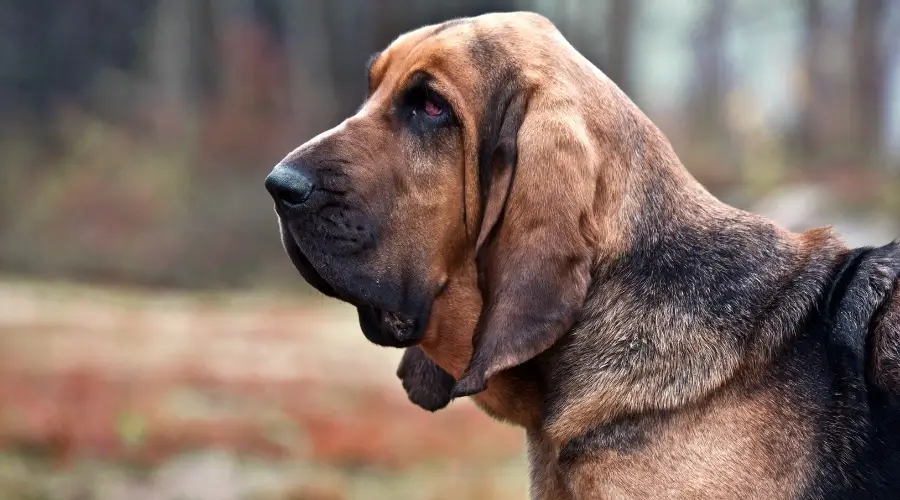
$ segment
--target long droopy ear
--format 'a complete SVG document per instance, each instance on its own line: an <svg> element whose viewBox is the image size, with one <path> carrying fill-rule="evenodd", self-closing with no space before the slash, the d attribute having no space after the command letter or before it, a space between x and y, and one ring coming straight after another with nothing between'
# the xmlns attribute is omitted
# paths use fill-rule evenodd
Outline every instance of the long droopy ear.
<svg viewBox="0 0 900 500"><path fill-rule="evenodd" d="M550 347L572 327L583 305L590 278L591 246L583 224L590 220L595 186L588 175L592 170L585 132L579 118L561 113L535 92L506 84L509 95L485 117L479 155L479 177L482 196L482 220L476 246L479 281L484 303L473 341L473 354L468 367L453 389L452 397L462 397L483 391L492 375L526 362Z"/></svg>

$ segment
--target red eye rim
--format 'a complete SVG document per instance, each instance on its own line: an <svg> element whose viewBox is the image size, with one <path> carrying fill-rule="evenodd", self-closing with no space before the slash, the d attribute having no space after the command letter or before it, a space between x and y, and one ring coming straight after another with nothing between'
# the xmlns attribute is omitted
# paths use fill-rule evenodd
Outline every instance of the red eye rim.
<svg viewBox="0 0 900 500"><path fill-rule="evenodd" d="M424 111L428 116L435 117L440 116L443 112L443 108L440 106L429 100L426 100L423 106Z"/></svg>

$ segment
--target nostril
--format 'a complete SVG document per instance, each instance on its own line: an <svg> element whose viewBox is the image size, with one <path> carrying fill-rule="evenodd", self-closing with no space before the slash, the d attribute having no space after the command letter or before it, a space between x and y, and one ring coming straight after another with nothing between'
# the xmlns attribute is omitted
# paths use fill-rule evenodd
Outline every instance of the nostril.
<svg viewBox="0 0 900 500"><path fill-rule="evenodd" d="M311 173L302 166L292 166L280 164L266 177L265 186L276 202L292 207L305 203L311 196L315 188Z"/></svg>
<svg viewBox="0 0 900 500"><path fill-rule="evenodd" d="M312 192L312 189L304 190L276 189L278 199L283 202L289 205L299 205L304 203L310 196Z"/></svg>

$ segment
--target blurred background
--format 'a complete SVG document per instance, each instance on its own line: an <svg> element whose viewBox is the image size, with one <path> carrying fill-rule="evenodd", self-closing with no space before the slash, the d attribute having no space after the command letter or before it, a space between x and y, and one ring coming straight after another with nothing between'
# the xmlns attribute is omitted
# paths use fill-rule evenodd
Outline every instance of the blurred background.
<svg viewBox="0 0 900 500"><path fill-rule="evenodd" d="M0 0L0 499L298 500L526 498L523 439L519 432L491 421L464 400L433 416L409 404L394 374L400 352L368 345L359 331L353 310L313 293L296 275L282 251L263 177L289 150L355 112L365 95L364 61L400 33L424 24L491 11L531 9L551 18L572 43L622 87L668 135L688 169L722 200L769 216L796 230L832 223L851 245L883 244L900 235L900 0L483 0L479 1L357 0Z"/></svg>

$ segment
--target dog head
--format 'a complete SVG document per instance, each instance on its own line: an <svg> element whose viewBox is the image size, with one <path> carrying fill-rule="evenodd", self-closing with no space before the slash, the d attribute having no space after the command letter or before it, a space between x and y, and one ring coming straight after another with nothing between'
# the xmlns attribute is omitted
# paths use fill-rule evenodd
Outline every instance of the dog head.
<svg viewBox="0 0 900 500"><path fill-rule="evenodd" d="M619 143L619 113L625 96L563 38L549 20L532 13L505 13L455 20L405 33L372 59L368 68L368 95L358 113L287 154L265 181L275 201L284 247L300 274L319 291L357 306L363 334L375 344L398 347L418 346L456 379L455 397L483 391L490 376L527 361L552 345L576 320L586 293L599 239L612 243L619 234L603 223L603 213L619 210L613 201L623 181L627 156L609 150Z"/></svg>

